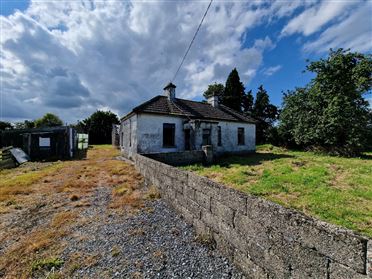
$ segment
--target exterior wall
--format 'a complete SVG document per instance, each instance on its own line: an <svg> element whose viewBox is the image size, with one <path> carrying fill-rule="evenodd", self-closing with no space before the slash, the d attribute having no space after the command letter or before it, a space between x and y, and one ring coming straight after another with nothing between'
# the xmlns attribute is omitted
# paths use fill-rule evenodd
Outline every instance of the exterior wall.
<svg viewBox="0 0 372 279"><path fill-rule="evenodd" d="M150 114L139 114L138 117L137 133L138 139L138 153L149 153L172 152L183 151L185 147L184 138L183 124L186 119L179 117L162 115ZM163 123L170 123L175 124L175 148L163 148Z"/></svg>
<svg viewBox="0 0 372 279"><path fill-rule="evenodd" d="M136 153L144 154L155 153L160 153L179 152L185 150L185 140L184 125L189 119L176 116L165 115L147 114L141 113L133 116L121 122L120 129L120 144L123 154L131 156ZM193 130L191 137L195 136L191 141L191 148L195 150L202 150L203 129L211 129L211 142L213 146L214 152L222 154L230 152L250 152L255 150L255 124L241 123L221 121L220 122L192 121L189 125ZM163 147L163 123L170 123L175 124L175 147L169 148ZM238 145L238 134L237 132L240 127L244 128L245 134L245 145ZM218 146L218 126L221 126L222 146ZM129 135L132 135L132 146L129 146ZM129 132L131 126L132 131Z"/></svg>
<svg viewBox="0 0 372 279"><path fill-rule="evenodd" d="M181 170L140 155L135 155L135 166L145 178L147 182L157 186L165 200L184 217L186 221L194 226L197 234L207 237L250 278L318 278L330 279L367 278L372 269L368 260L372 255L372 240L358 235L348 230L337 227L304 215L294 210L285 208L279 205L261 198L246 194L192 173Z"/></svg>
<svg viewBox="0 0 372 279"><path fill-rule="evenodd" d="M123 154L129 158L130 158L134 157L132 156L137 153L137 127L138 123L137 119L137 115L134 114L134 115L125 120L121 122L119 132L120 143L120 147L122 154Z"/></svg>
<svg viewBox="0 0 372 279"><path fill-rule="evenodd" d="M243 123L228 122L220 121L218 125L221 129L222 146L217 146L217 131L212 135L216 138L216 142L214 145L218 153L233 152L246 152L255 151L256 147L255 146L255 124ZM238 145L238 128L244 128L245 136L245 145Z"/></svg>

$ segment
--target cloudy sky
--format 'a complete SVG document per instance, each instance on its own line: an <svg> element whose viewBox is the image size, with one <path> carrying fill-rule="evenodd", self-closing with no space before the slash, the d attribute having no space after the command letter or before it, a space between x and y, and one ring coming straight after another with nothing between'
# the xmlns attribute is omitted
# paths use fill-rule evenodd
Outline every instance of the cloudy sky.
<svg viewBox="0 0 372 279"><path fill-rule="evenodd" d="M106 1L84 0L54 1L36 0L32 1L1 0L0 22L1 26L0 49L1 92L0 119L10 121L17 121L37 118L47 112L57 113L65 122L71 123L83 119L98 109L110 110L122 116L134 106L156 95L162 94L162 89L172 78L207 6L209 1ZM247 89L255 90L261 83L268 90L271 99L277 106L281 104L282 92L305 84L312 76L308 73L303 73L307 59L314 60L325 56L330 48L350 48L355 51L372 53L372 2L347 0L331 1L214 1L192 49L175 81L178 97L200 100L208 84L215 82L225 82L228 73L236 66Z"/></svg>

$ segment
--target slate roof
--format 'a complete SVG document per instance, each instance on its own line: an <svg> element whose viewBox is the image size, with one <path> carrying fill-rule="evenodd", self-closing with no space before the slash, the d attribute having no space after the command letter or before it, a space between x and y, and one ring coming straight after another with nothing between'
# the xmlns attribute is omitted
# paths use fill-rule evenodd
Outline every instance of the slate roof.
<svg viewBox="0 0 372 279"><path fill-rule="evenodd" d="M218 120L232 121L237 122L244 122L255 123L256 121L252 118L245 116L238 112L223 105L220 105L216 108L207 103L193 101L182 99L175 98L172 102L165 96L158 95L146 102L134 108L131 113L130 113L122 118L125 119L129 117L133 113L150 113L170 115L175 115L182 116L193 119Z"/></svg>

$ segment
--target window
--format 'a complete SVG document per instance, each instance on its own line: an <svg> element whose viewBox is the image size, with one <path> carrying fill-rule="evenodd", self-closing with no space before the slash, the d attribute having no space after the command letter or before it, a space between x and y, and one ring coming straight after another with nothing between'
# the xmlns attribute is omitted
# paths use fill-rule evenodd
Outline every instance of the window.
<svg viewBox="0 0 372 279"><path fill-rule="evenodd" d="M203 132L202 145L211 145L211 130L209 129L203 129Z"/></svg>
<svg viewBox="0 0 372 279"><path fill-rule="evenodd" d="M222 146L222 137L221 130L221 126L218 126L218 146Z"/></svg>
<svg viewBox="0 0 372 279"><path fill-rule="evenodd" d="M245 141L244 128L238 128L238 145L244 145L245 143Z"/></svg>
<svg viewBox="0 0 372 279"><path fill-rule="evenodd" d="M163 125L163 147L174 147L175 145L175 124L165 123Z"/></svg>

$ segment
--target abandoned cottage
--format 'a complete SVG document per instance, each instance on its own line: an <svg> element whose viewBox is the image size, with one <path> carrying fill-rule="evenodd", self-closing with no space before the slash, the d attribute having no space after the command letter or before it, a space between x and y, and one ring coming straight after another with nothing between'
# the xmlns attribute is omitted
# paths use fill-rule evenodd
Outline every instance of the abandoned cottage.
<svg viewBox="0 0 372 279"><path fill-rule="evenodd" d="M215 154L250 152L255 151L255 121L252 119L219 103L217 95L210 97L207 102L199 102L176 98L175 93L176 86L170 82L164 89L164 96L159 95L136 107L128 114L121 119L121 123L119 129L119 142L121 151L125 156L130 157L137 153L144 154L178 152L192 150L202 150L203 146L210 146Z"/></svg>

